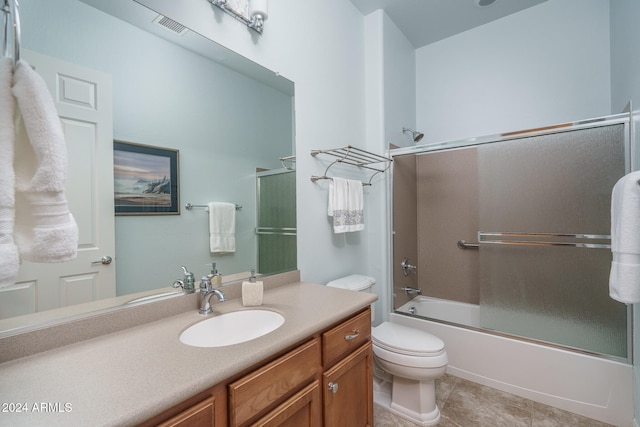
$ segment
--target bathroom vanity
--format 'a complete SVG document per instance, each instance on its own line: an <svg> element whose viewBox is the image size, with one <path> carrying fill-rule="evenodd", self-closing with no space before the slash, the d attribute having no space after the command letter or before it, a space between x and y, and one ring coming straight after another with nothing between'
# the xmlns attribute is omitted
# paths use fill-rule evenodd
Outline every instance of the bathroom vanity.
<svg viewBox="0 0 640 427"><path fill-rule="evenodd" d="M377 296L296 281L266 290L261 309L276 311L285 317L284 324L272 332L250 341L225 347L203 348L189 346L178 341L180 333L203 318L197 311L197 294L178 298L194 298L189 311L0 364L0 395L4 403L26 404L22 413L16 410L0 413L0 424L18 425L163 425L216 426L275 425L316 426L349 425L372 425L372 386L371 317L369 305L376 300ZM239 298L233 296L226 302L213 304L213 316L244 309ZM32 411L44 402L47 410ZM232 288L224 287L225 295L233 294Z"/></svg>
<svg viewBox="0 0 640 427"><path fill-rule="evenodd" d="M371 318L370 309L366 309L325 331L313 335L309 340L278 357L265 359L247 372L233 377L143 423L144 426L231 426L236 427L249 425L262 426L368 426L372 426L372 383Z"/></svg>

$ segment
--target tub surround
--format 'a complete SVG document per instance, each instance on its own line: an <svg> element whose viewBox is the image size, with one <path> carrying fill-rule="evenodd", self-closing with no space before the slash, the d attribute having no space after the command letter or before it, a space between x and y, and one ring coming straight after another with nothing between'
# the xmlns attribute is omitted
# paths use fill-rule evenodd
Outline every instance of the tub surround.
<svg viewBox="0 0 640 427"><path fill-rule="evenodd" d="M118 331L88 339L88 332L71 333L76 329L82 330L86 326L78 324L64 331L63 325L58 326L51 332L59 338L66 333L83 338L74 343L0 364L0 393L5 403L27 404L28 412L0 413L0 420L11 425L94 425L97 421L102 425L131 425L142 422L273 355L280 353L310 336L365 308L378 298L373 294L359 293L296 281L292 283L267 284L262 309L274 310L284 315L286 320L283 326L268 334L248 342L226 347L212 348L190 347L179 342L179 334L188 327L206 318L198 314L196 298L186 311L151 320L148 313L142 316L144 325L124 327L127 321L118 318L117 312L85 319L87 330L99 323L113 322ZM213 305L214 315L243 309L239 293L230 288L224 291L231 300ZM153 304L160 311L170 303L179 303L174 298L136 307L141 309ZM42 402L49 404L50 411L33 412L31 407ZM48 333L44 328L31 338L36 341ZM127 313L128 321L135 323L139 319L132 313ZM0 348L7 347L8 337L0 341ZM31 346L25 338L23 345L33 349L39 346Z"/></svg>

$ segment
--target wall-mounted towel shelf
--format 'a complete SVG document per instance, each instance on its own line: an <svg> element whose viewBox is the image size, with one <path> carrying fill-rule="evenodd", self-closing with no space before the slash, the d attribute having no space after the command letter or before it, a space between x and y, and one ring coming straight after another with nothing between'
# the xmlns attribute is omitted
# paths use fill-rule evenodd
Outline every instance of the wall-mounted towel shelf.
<svg viewBox="0 0 640 427"><path fill-rule="evenodd" d="M188 202L185 206L185 209L190 210L195 207L202 208L208 208L208 205L196 205L189 203ZM242 209L242 205L235 204L235 209L238 210Z"/></svg>
<svg viewBox="0 0 640 427"><path fill-rule="evenodd" d="M294 155L290 155L292 156L280 157L279 159L283 167L284 168L290 170L295 170L294 166L296 161L296 156Z"/></svg>
<svg viewBox="0 0 640 427"><path fill-rule="evenodd" d="M389 167L393 159L380 155L376 154L348 145L343 147L325 150L311 150L311 155L314 157L320 154L331 156L336 158L326 169L323 176L311 176L311 181L314 182L318 180L331 179L333 178L327 175L330 168L337 163L342 163L374 171L368 182L362 184L365 185L370 185L373 178L376 174L385 172ZM371 165L385 164L385 166L373 166Z"/></svg>

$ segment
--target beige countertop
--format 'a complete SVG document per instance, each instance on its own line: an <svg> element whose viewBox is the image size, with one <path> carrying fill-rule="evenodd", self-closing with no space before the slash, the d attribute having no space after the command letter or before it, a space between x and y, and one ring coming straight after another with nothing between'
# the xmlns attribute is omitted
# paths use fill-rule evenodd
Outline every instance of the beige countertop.
<svg viewBox="0 0 640 427"><path fill-rule="evenodd" d="M196 309L160 320L0 364L0 426L67 426L132 425L141 422L206 389L366 307L378 298L373 294L360 293L307 283L294 283L265 291L262 308L279 312L285 317L285 323L273 332L248 342L220 348L198 348L182 344L178 337L184 329L208 317L199 315ZM213 304L214 315L243 309L241 299L236 298L226 302Z"/></svg>

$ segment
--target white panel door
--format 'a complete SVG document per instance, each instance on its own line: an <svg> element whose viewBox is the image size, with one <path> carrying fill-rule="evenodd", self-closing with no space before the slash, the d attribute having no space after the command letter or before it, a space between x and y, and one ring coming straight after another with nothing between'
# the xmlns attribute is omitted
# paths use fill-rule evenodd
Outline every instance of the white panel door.
<svg viewBox="0 0 640 427"><path fill-rule="evenodd" d="M79 227L78 259L62 263L40 263L22 262L16 284L0 291L0 318L32 313L115 296L115 245L113 189L113 141L112 84L110 75L29 51L22 51L22 55L46 81L53 98L64 128L68 155L68 174L66 186L66 194L70 209ZM110 257L112 261L109 265L98 262L104 257Z"/></svg>

